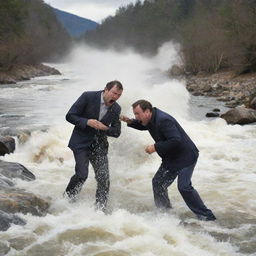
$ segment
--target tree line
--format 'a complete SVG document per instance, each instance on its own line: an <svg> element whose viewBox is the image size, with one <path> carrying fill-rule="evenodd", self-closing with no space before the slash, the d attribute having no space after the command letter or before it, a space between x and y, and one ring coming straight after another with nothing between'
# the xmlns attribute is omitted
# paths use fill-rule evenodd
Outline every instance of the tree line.
<svg viewBox="0 0 256 256"><path fill-rule="evenodd" d="M100 26L95 30L87 33L81 40L99 47L114 47L118 49L129 45L140 52L154 54L161 45L166 41L171 40L180 44L180 55L183 60L186 71L196 73L201 71L210 72L216 72L223 69L230 69L234 70L238 73L252 72L256 71L256 0L145 0L144 2L138 1L134 4L130 4L126 6L119 8L114 16L110 16L104 20Z"/></svg>
<svg viewBox="0 0 256 256"><path fill-rule="evenodd" d="M46 4L41 0L0 0L0 71L6 71L10 70L15 66L21 64L37 64L44 61L48 61L52 58L59 56L68 49L71 40L68 34L57 20L50 6Z"/></svg>

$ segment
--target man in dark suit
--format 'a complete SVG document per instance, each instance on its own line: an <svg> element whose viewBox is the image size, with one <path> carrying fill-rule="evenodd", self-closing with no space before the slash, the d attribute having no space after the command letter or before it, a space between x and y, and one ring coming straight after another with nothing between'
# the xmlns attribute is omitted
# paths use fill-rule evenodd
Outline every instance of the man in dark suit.
<svg viewBox="0 0 256 256"><path fill-rule="evenodd" d="M178 175L178 189L187 205L197 216L201 220L206 220L208 221L216 219L212 211L205 206L198 193L192 186L191 179L197 160L199 153L198 149L176 120L173 117L157 108L153 108L150 102L143 100L139 100L132 105L135 119L131 119L125 116L121 116L121 120L127 123L128 126L139 130L148 130L155 141L155 144L146 147L145 151L150 154L156 152L162 159L162 163L155 175L152 181L153 187L154 199L155 203L158 208L169 209L172 207L168 196L168 191L167 189Z"/></svg>
<svg viewBox="0 0 256 256"><path fill-rule="evenodd" d="M116 102L122 94L123 90L122 84L116 80L108 83L103 91L92 91L84 92L71 107L66 116L66 120L74 125L74 128L68 145L73 152L76 164L75 165L75 173L71 178L67 187L65 193L71 200L75 199L81 188L88 176L88 171L89 161L92 165L95 173L95 178L97 182L96 199L96 207L100 209L105 210L107 202L110 184L109 179L108 159L107 155L108 151L108 145L107 136L119 137L121 130L121 124L119 118L121 108Z"/></svg>

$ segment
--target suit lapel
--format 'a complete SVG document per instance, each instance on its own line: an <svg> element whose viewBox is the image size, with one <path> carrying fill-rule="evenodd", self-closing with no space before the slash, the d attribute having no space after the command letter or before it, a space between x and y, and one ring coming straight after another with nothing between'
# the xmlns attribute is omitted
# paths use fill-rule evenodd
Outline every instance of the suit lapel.
<svg viewBox="0 0 256 256"><path fill-rule="evenodd" d="M113 106L114 105L110 106L108 110L101 120L102 123L109 123L110 122L109 118L110 118L113 111Z"/></svg>
<svg viewBox="0 0 256 256"><path fill-rule="evenodd" d="M95 103L95 119L99 120L100 109L101 99L101 95L102 91L98 91L96 94L95 100L94 105Z"/></svg>

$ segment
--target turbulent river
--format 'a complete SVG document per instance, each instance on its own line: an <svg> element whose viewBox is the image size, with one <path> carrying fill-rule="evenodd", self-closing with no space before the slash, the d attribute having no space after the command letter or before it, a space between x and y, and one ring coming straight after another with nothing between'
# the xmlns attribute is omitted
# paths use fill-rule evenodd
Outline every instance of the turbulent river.
<svg viewBox="0 0 256 256"><path fill-rule="evenodd" d="M12 225L6 232L0 232L0 240L12 248L7 255L34 256L80 256L215 256L256 255L256 171L255 167L256 143L256 125L227 125L223 119L204 119L204 113L221 104L209 99L191 97L185 88L184 82L168 78L164 73L172 64L178 62L175 48L170 44L162 47L157 56L149 58L143 57L128 50L124 52L102 51L80 46L61 64L50 64L62 72L61 76L42 77L0 88L0 129L13 128L33 130L31 136L25 144L18 144L15 153L0 158L1 160L18 162L24 165L36 175L36 180L31 182L16 180L16 185L50 201L49 213L45 217L17 214L28 222L25 226ZM200 156L192 179L194 187L198 190L206 205L212 209L217 218L216 222L206 222L198 221L192 212L187 208L178 191L176 182L168 189L173 208L170 213L160 213L156 211L153 200L151 180L160 163L159 157L155 154L149 156L144 153L144 147L153 141L147 132L142 132L131 129L122 124L122 134L118 139L110 138L109 158L111 183L109 205L110 215L94 210L95 191L96 185L93 171L90 167L89 176L77 202L70 204L61 196L74 170L74 162L72 152L66 147L73 127L65 121L65 115L72 104L84 90L102 90L106 83L115 79L120 80L124 87L124 92L119 101L124 115L132 116L131 103L142 98L149 100L156 106L173 115L183 126L200 150Z"/></svg>

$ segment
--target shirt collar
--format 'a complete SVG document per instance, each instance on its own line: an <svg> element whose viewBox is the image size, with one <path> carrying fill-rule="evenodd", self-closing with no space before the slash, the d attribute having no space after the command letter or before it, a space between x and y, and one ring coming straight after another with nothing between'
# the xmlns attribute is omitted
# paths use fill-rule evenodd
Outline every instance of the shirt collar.
<svg viewBox="0 0 256 256"><path fill-rule="evenodd" d="M107 107L105 104L103 97L104 91L102 91L101 96L101 104L103 104Z"/></svg>

